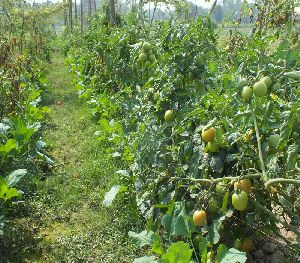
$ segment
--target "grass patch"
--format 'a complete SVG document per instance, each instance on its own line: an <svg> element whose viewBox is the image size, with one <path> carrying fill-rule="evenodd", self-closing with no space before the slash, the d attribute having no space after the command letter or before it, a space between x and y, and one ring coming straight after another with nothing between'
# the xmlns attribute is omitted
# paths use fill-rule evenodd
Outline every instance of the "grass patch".
<svg viewBox="0 0 300 263"><path fill-rule="evenodd" d="M98 127L91 118L89 110L84 102L78 100L76 92L73 87L71 76L67 73L67 67L62 56L56 55L48 68L49 87L45 99L45 104L50 107L51 111L43 132L43 139L47 142L49 154L57 163L50 173L35 169L31 169L24 185L26 192L31 193L25 196L24 203L14 208L15 214L10 216L10 221L6 228L5 235L0 241L0 253L2 262L22 262L27 259L31 262L130 262L140 253L130 241L127 234L129 230L138 231L143 229L144 224L137 211L124 196L110 208L103 208L102 203L104 195L109 189L115 180L114 174L116 170L124 168L122 163L112 160L106 155L104 146L100 144L93 135Z"/></svg>

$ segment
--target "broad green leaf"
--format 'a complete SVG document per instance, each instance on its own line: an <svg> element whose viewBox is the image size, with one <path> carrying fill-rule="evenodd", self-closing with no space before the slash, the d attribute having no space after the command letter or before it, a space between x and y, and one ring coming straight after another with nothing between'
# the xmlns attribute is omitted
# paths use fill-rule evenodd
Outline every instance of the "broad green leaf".
<svg viewBox="0 0 300 263"><path fill-rule="evenodd" d="M103 205L107 207L111 205L117 194L121 192L125 192L127 191L127 187L125 186L118 185L114 185L109 192L107 192L104 198Z"/></svg>
<svg viewBox="0 0 300 263"><path fill-rule="evenodd" d="M14 149L18 148L17 147L17 141L14 139L8 139L5 144L6 145L0 145L0 152L4 152L5 156L7 154Z"/></svg>
<svg viewBox="0 0 300 263"><path fill-rule="evenodd" d="M220 258L218 255L218 262L221 263L245 263L247 259L246 253L244 252L242 252L234 248L229 248L231 249L225 251L225 250L224 246L222 249L224 249L220 254Z"/></svg>
<svg viewBox="0 0 300 263"><path fill-rule="evenodd" d="M190 249L190 245L182 241L178 241L180 242L174 243L169 247L167 251L162 257L162 262L165 263L189 263L192 257L192 249Z"/></svg>
<svg viewBox="0 0 300 263"><path fill-rule="evenodd" d="M27 170L25 169L19 169L10 174L7 178L7 182L9 187L15 186L22 178L27 172Z"/></svg>
<svg viewBox="0 0 300 263"><path fill-rule="evenodd" d="M218 231L218 227L220 223L221 223L219 219L215 219L212 224L208 228L208 236L207 238L209 242L213 244L217 244L218 243L220 239L220 235Z"/></svg>
<svg viewBox="0 0 300 263"><path fill-rule="evenodd" d="M131 239L133 240L134 244L140 247L146 246L147 245L151 246L154 244L155 240L154 232L152 231L151 230L148 234L146 230L145 230L140 233L136 233L131 231L130 230L128 234Z"/></svg>

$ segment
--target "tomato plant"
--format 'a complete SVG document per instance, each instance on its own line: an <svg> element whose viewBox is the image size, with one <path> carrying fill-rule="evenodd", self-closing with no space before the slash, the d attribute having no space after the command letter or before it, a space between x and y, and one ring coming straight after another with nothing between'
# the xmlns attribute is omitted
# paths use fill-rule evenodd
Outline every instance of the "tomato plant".
<svg viewBox="0 0 300 263"><path fill-rule="evenodd" d="M108 153L125 161L129 165L126 171L119 171L120 181L135 197L136 204L148 220L147 231L141 233L142 238L153 233L158 234L157 241L148 243L162 260L175 251L182 250L188 258L200 263L202 258L206 260L209 254L213 259L220 258L220 254L240 253L242 263L251 249L249 241L233 247L235 239L244 240L269 221L275 234L278 230L278 223L299 235L298 230L285 222L272 210L275 204L286 209L285 201L289 207L288 218L298 221L299 217L298 197L293 194L299 190L298 166L299 144L299 129L297 125L299 113L299 98L297 74L299 63L295 46L285 49L291 42L291 32L284 30L291 18L280 24L279 36L272 33L270 22L275 22L274 18L265 20L260 10L277 10L276 3L267 9L258 4L261 8L258 12L257 21L250 36L234 32L228 40L229 48L224 49L218 45L214 26L209 18L198 18L188 23L164 21L142 29L133 24L127 26L97 30L92 27L81 40L81 45L69 54L70 68L78 74L78 84L81 89L81 97L85 97L92 108L93 114L99 118L99 139L109 142ZM269 139L274 133L280 136L278 142ZM193 211L185 205L187 201L192 203ZM150 50L155 57L155 63L150 60ZM290 13L290 7L283 2L285 9ZM276 195L271 191L271 187L276 188ZM148 60L147 67L140 66ZM119 188L112 188L116 195ZM97 63L100 56L102 64Z"/></svg>

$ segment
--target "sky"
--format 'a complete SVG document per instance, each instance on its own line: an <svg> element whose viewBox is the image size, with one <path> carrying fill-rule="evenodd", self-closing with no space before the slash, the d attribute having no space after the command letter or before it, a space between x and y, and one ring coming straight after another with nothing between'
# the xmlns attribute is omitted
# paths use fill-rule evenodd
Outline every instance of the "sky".
<svg viewBox="0 0 300 263"><path fill-rule="evenodd" d="M212 3L210 3L214 0L210 0L210 2L205 2L205 0L190 0L190 2L197 3L197 4L202 6L206 8L211 6ZM47 2L47 0L27 0L27 1L32 3L34 2L39 3L43 2ZM62 0L50 0L53 2L62 2Z"/></svg>

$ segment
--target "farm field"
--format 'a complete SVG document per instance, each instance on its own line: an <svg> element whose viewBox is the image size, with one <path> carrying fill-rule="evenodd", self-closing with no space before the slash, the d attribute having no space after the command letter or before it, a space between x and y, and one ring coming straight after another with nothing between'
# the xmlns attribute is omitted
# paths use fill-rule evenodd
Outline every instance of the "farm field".
<svg viewBox="0 0 300 263"><path fill-rule="evenodd" d="M300 261L300 33L297 27L298 16L296 0L252 2L227 1L222 6L213 0L205 15L194 17L194 5L188 1L153 1L152 17L146 2L128 1L126 11L122 10L123 1L79 1L63 1L56 3L33 3L29 1L7 0L0 3L0 262L107 262L160 263L275 263ZM215 21L222 14L230 14L233 26L223 26ZM172 7L166 12L155 5L163 2ZM156 19L155 13L164 12L165 20ZM251 24L245 24L238 22L250 17ZM233 14L229 8L240 11Z"/></svg>

